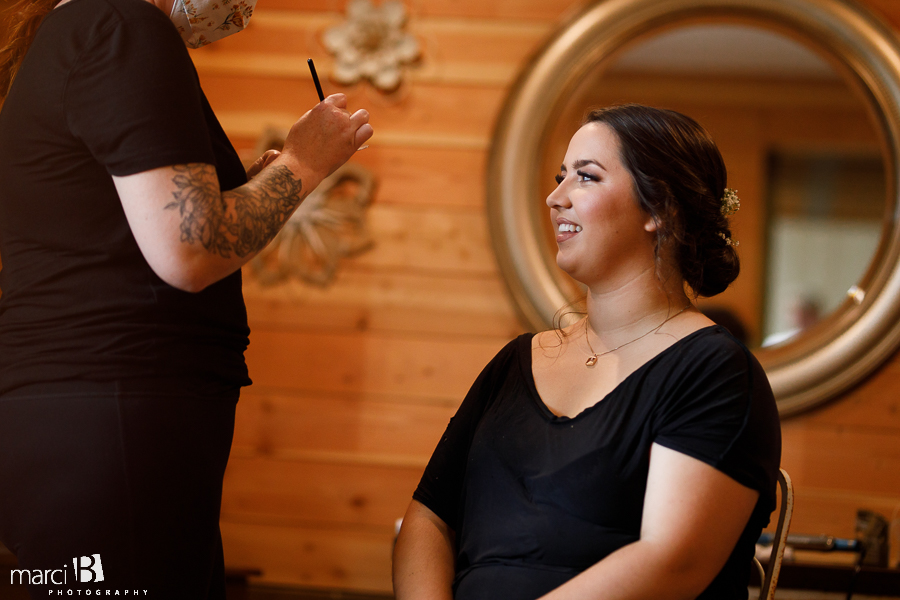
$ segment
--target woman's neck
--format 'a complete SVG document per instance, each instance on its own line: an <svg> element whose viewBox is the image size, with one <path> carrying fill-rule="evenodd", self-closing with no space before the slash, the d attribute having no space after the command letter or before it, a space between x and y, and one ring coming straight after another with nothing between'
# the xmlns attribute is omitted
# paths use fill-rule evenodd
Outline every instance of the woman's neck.
<svg viewBox="0 0 900 600"><path fill-rule="evenodd" d="M614 289L596 290L589 290L586 299L589 326L601 343L614 347L630 337L635 337L649 331L691 304L684 291L683 281L680 277L670 276L661 281L657 276L656 269L649 269Z"/></svg>

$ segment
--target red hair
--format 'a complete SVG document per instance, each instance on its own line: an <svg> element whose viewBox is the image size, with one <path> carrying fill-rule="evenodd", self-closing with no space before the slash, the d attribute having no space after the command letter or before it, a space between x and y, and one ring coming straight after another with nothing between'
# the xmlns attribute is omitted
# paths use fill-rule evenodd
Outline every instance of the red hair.
<svg viewBox="0 0 900 600"><path fill-rule="evenodd" d="M13 0L0 16L3 25L0 30L6 32L0 44L0 107L6 98L23 59L34 38L41 21L61 0Z"/></svg>

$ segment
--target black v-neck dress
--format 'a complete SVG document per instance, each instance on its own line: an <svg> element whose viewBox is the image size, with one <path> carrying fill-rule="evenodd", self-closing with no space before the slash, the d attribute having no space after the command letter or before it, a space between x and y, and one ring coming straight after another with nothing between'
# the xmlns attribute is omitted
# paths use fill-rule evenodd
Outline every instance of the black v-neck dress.
<svg viewBox="0 0 900 600"><path fill-rule="evenodd" d="M656 443L701 460L761 494L755 510L727 564L699 599L745 599L755 542L774 507L781 446L780 427L774 398L763 370L751 353L721 327L711 326L686 336L639 368L599 402L572 418L555 416L542 401L533 382L531 333L511 341L479 375L439 443L413 496L456 531L458 549L455 600L532 600L555 588L619 548L639 539L651 444Z"/></svg>

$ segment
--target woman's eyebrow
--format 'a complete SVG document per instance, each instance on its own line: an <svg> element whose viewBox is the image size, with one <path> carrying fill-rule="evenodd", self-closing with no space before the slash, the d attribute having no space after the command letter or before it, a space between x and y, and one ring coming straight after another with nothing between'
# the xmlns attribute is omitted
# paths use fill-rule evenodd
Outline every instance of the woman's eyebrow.
<svg viewBox="0 0 900 600"><path fill-rule="evenodd" d="M580 159L575 161L572 165L574 169L577 169L587 165L591 164L595 165L605 171L608 171L602 164L595 160L591 159Z"/></svg>

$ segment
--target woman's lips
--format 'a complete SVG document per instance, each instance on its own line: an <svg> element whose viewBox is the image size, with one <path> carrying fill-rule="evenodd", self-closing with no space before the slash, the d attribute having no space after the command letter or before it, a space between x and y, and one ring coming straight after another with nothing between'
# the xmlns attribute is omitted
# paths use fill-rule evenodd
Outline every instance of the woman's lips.
<svg viewBox="0 0 900 600"><path fill-rule="evenodd" d="M557 232L556 240L559 243L570 239L582 231L582 226L566 221L559 221L556 228Z"/></svg>

